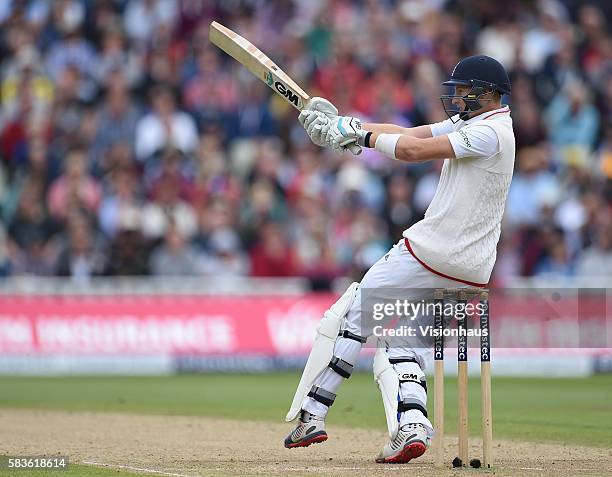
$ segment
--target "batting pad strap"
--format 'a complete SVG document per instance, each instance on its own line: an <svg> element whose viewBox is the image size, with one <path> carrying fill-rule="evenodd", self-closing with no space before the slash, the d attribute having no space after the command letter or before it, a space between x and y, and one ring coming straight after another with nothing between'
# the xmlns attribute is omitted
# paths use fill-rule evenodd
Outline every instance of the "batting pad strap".
<svg viewBox="0 0 612 477"><path fill-rule="evenodd" d="M400 384L405 383L411 382L419 385L424 389L427 394L427 384L425 379L420 380L410 379L402 379L400 376L399 380Z"/></svg>
<svg viewBox="0 0 612 477"><path fill-rule="evenodd" d="M314 386L308 394L308 397L310 397L326 406L330 407L333 403L337 395L317 386Z"/></svg>
<svg viewBox="0 0 612 477"><path fill-rule="evenodd" d="M404 363L409 362L419 364L417 360L415 358L409 357L403 357L399 358L389 358L389 362L392 364Z"/></svg>
<svg viewBox="0 0 612 477"><path fill-rule="evenodd" d="M398 407L397 409L398 413L405 412L412 409L417 410L422 412L425 417L428 417L427 411L425 407L419 402L413 399L405 399L398 403Z"/></svg>
<svg viewBox="0 0 612 477"><path fill-rule="evenodd" d="M366 343L367 340L368 339L352 333L347 330L343 330L342 332L341 330L338 336L358 341L361 343Z"/></svg>
<svg viewBox="0 0 612 477"><path fill-rule="evenodd" d="M375 144L375 149L383 154L388 157L393 159L397 159L395 154L396 146L402 134L390 134L382 133L378 135Z"/></svg>
<svg viewBox="0 0 612 477"><path fill-rule="evenodd" d="M333 357L328 366L334 371L341 376L346 379L350 378L353 370L353 365L337 357Z"/></svg>

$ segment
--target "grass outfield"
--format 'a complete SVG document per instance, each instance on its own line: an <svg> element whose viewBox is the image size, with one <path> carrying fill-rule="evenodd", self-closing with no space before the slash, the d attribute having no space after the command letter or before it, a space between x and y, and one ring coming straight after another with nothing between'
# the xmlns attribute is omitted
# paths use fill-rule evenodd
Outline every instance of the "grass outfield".
<svg viewBox="0 0 612 477"><path fill-rule="evenodd" d="M172 377L60 377L56 378L12 377L0 377L0 406L4 407L125 412L191 415L282 421L289 405L299 377L298 373L276 373L272 374L221 374L187 375ZM512 378L493 378L493 393L494 435L531 441L572 443L593 446L609 446L612 441L612 376L601 375L589 378L570 379ZM371 374L357 373L344 383L328 420L329 426L348 426L385 428L385 423L380 394L373 382ZM470 379L470 430L473 435L480 435L480 384L478 379ZM448 378L446 388L446 427L448 433L456 433L456 380Z"/></svg>

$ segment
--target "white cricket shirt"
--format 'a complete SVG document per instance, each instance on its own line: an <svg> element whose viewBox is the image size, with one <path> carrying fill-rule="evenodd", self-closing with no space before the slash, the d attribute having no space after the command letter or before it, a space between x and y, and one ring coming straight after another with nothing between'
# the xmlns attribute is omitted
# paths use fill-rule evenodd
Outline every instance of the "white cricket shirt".
<svg viewBox="0 0 612 477"><path fill-rule="evenodd" d="M515 143L509 107L505 107L487 112L465 121L460 120L454 124L450 119L430 125L433 137L447 134L456 156L456 159L445 159L436 192L422 220L403 232L406 245L415 257L423 266L440 275L474 285L487 285L496 259L496 251L501 229L501 222L514 167Z"/></svg>

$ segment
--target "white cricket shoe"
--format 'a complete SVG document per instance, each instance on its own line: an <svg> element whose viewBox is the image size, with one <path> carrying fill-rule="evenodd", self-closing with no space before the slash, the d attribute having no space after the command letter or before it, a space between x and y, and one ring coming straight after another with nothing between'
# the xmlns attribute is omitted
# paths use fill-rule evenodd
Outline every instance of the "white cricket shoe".
<svg viewBox="0 0 612 477"><path fill-rule="evenodd" d="M385 445L376 458L376 463L406 463L413 459L417 458L424 454L430 444L430 440L426 428L421 424L405 424L400 427L396 437Z"/></svg>
<svg viewBox="0 0 612 477"><path fill-rule="evenodd" d="M309 413L309 412L302 410L296 427L287 437L284 442L285 448L306 447L312 444L326 441L328 437L325 428L325 423L324 419Z"/></svg>

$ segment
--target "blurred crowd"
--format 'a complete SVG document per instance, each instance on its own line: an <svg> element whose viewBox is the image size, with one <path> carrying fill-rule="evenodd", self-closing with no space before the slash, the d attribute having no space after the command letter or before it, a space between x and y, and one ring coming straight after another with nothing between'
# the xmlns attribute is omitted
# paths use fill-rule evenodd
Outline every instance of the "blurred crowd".
<svg viewBox="0 0 612 477"><path fill-rule="evenodd" d="M317 287L326 287L336 276L359 276L397 242L403 230L421 218L435 191L442 161L411 165L394 163L370 150L358 157L337 155L311 145L296 119L298 114L247 71L208 42L209 21L218 20L257 44L311 94L330 98L342 112L370 121L416 126L446 119L440 102L441 84L462 56L483 52L500 60L509 70L513 84L511 106L517 142L516 169L508 201L493 281L503 285L518 276L612 276L612 37L607 19L612 17L610 1L581 2L573 0L505 1L503 7L489 0L250 0L3 0L0 5L0 275L60 275L82 280L101 275L305 276Z"/></svg>

